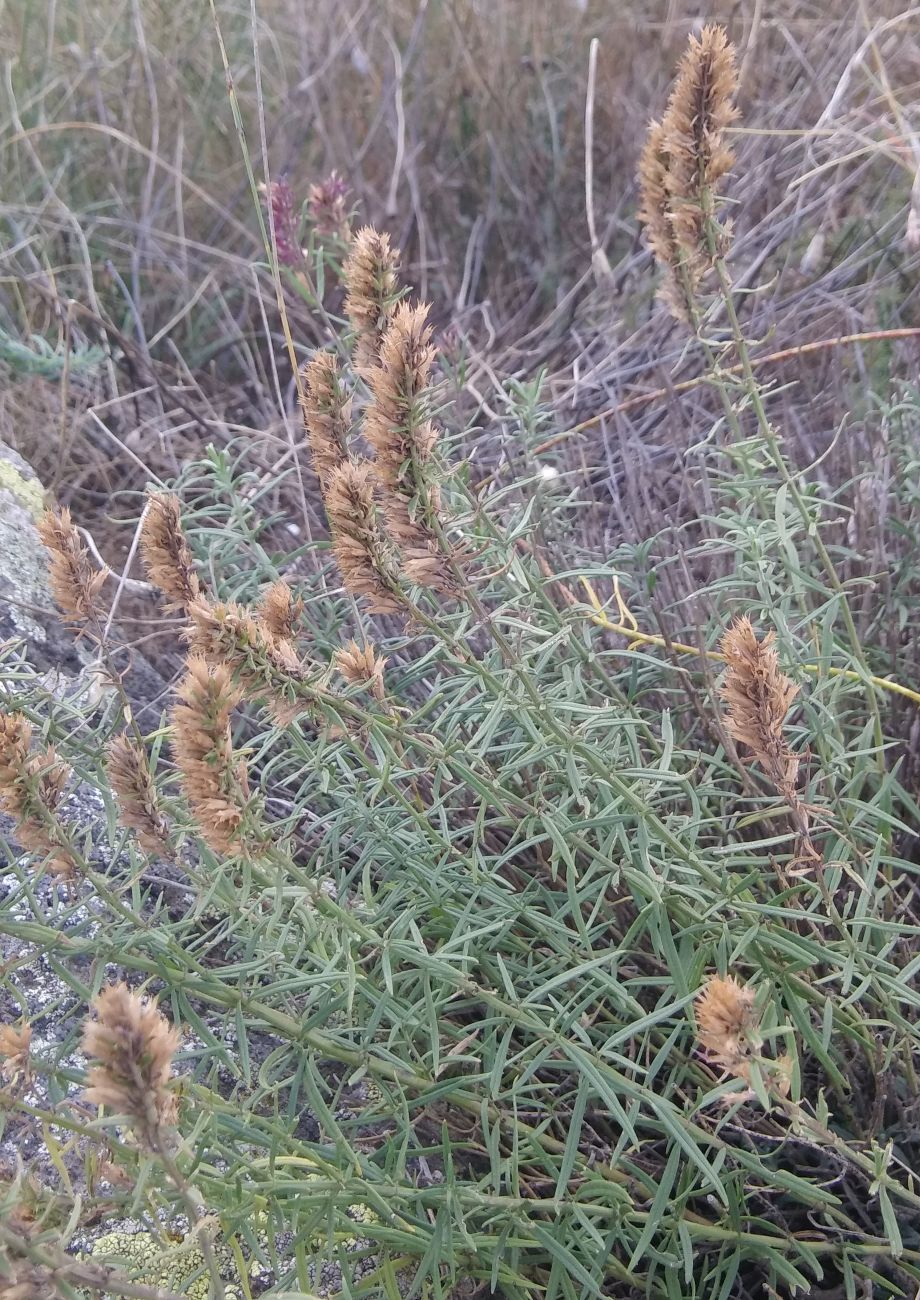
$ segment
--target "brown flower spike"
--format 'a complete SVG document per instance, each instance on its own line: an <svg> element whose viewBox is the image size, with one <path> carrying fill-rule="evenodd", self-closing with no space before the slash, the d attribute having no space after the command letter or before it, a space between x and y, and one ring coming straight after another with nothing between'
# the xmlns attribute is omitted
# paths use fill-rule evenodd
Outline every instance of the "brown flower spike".
<svg viewBox="0 0 920 1300"><path fill-rule="evenodd" d="M201 585L195 569L192 553L181 526L181 504L176 494L154 493L149 496L140 537L141 556L150 581L156 585L167 598L167 608L184 610L200 595Z"/></svg>
<svg viewBox="0 0 920 1300"><path fill-rule="evenodd" d="M303 613L304 605L302 597L295 597L290 587L282 580L277 580L267 589L260 602L258 611L259 617L264 626L272 637L293 643L296 625Z"/></svg>
<svg viewBox="0 0 920 1300"><path fill-rule="evenodd" d="M331 476L324 493L324 503L332 534L333 548L345 587L356 597L368 597L371 613L396 613L404 608L388 543L378 521L375 499L375 477L370 463L346 461Z"/></svg>
<svg viewBox="0 0 920 1300"><path fill-rule="evenodd" d="M398 297L398 257L391 247L389 236L368 226L358 230L343 268L343 276L346 287L345 310L355 332L354 363L357 372L365 376L377 363L382 336Z"/></svg>
<svg viewBox="0 0 920 1300"><path fill-rule="evenodd" d="M384 697L384 672L387 659L377 654L372 643L368 643L362 648L355 640L351 640L335 652L334 663L344 680L350 684L361 684L370 688L375 698L381 701Z"/></svg>
<svg viewBox="0 0 920 1300"><path fill-rule="evenodd" d="M754 1008L755 992L750 986L742 985L734 976L709 976L695 1004L698 1040L715 1064L728 1072L744 1078L749 1077L749 1058L760 1047L759 1022Z"/></svg>
<svg viewBox="0 0 920 1300"><path fill-rule="evenodd" d="M86 1055L96 1061L88 1073L87 1100L129 1117L139 1140L149 1150L159 1150L162 1145L162 1129L174 1123L176 1110L175 1097L169 1090L173 1058L181 1040L181 1033L170 1024L154 1004L119 982L103 989L91 1004L97 1018L86 1020L82 1046Z"/></svg>
<svg viewBox="0 0 920 1300"><path fill-rule="evenodd" d="M315 470L321 486L325 486L334 470L348 459L348 441L351 419L351 398L343 389L337 357L330 351L318 351L302 369L303 392L302 410Z"/></svg>
<svg viewBox="0 0 920 1300"><path fill-rule="evenodd" d="M183 789L203 839L218 855L244 852L242 825L249 798L246 765L233 754L229 717L242 696L233 685L230 670L223 664L210 668L203 658L193 656L188 659L186 676L178 689L179 701L172 710L172 751L181 776Z"/></svg>
<svg viewBox="0 0 920 1300"><path fill-rule="evenodd" d="M372 399L365 416L365 433L376 454L375 467L384 489L383 505L388 531L403 554L405 571L411 581L448 594L455 587L435 527L440 505L440 492L433 474L432 457L439 434L427 413L428 390L435 350L431 342L427 303L414 306L405 303L398 306L381 344L380 363L369 377Z"/></svg>
<svg viewBox="0 0 920 1300"><path fill-rule="evenodd" d="M30 1078L30 1048L32 1032L31 1026L23 1021L18 1027L10 1024L0 1024L0 1076L13 1084L20 1080L27 1084Z"/></svg>
<svg viewBox="0 0 920 1300"><path fill-rule="evenodd" d="M109 747L107 759L107 772L111 789L117 800L121 825L134 831L141 846L150 854L161 855L168 852L169 823L159 806L155 787L146 752L136 739L124 734L115 738Z"/></svg>
<svg viewBox="0 0 920 1300"><path fill-rule="evenodd" d="M108 576L108 570L96 568L73 523L67 506L59 510L47 509L36 527L49 555L49 577L52 594L65 620L69 622L89 622L96 621L98 596Z"/></svg>
<svg viewBox="0 0 920 1300"><path fill-rule="evenodd" d="M54 876L66 877L76 872L76 864L55 816L70 771L50 745L31 755L32 725L20 712L0 713L0 808L13 818L20 843L28 851L47 858L49 869Z"/></svg>
<svg viewBox="0 0 920 1300"><path fill-rule="evenodd" d="M749 619L745 617L737 620L723 637L722 648L728 668L720 693L728 711L727 720L732 737L750 749L778 791L787 799L795 802L795 788L800 760L787 744L783 733L784 721L799 688L780 671L772 631L759 641Z"/></svg>

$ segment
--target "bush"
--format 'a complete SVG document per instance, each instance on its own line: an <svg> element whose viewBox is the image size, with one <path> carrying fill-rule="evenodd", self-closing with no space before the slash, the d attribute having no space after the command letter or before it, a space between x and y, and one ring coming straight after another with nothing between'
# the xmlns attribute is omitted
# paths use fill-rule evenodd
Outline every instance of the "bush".
<svg viewBox="0 0 920 1300"><path fill-rule="evenodd" d="M895 700L918 706L920 695L887 676L881 644L865 643L831 498L787 459L739 317L716 188L731 163L734 57L716 28L692 43L643 159L643 214L671 307L701 354L721 414L700 447L712 507L681 562L717 555L683 639L640 625L654 611L654 537L634 539L599 564L567 546L580 505L563 474L532 471L543 430L538 392L516 391L514 475L496 471L474 484L469 463L449 463L475 430L443 436L427 310L402 294L389 244L372 231L344 232L347 327L333 352L316 352L297 382L332 539L283 545L285 519L259 517L261 498L301 471L293 459L269 482L245 464L244 447L214 448L144 506L139 548L189 653L168 717L150 733L135 722L123 684L126 661L106 622L100 573L66 511L49 511L42 526L58 606L97 651L105 689L59 699L8 649L0 788L24 855L13 855L0 929L16 945L3 982L26 1013L17 971L41 953L60 985L58 1039L34 1045L27 1013L9 1022L1 1039L10 1121L39 1123L60 1186L11 1172L0 1233L8 1271L0 1295L153 1295L159 1285L295 1297L326 1289L350 1295L734 1296L839 1287L843 1294L903 1294L920 1280L916 1162L915 800L893 759ZM88 1260L67 1252L93 1215L143 1218L192 1269L181 1276L107 1236Z"/></svg>

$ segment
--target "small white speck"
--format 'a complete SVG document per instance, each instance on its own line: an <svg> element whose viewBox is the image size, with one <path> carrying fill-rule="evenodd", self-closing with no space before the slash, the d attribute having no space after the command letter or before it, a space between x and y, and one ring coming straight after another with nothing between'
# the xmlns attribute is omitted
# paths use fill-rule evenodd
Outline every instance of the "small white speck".
<svg viewBox="0 0 920 1300"><path fill-rule="evenodd" d="M302 531L299 524L291 522L286 525L287 532L294 536L300 536Z"/></svg>
<svg viewBox="0 0 920 1300"><path fill-rule="evenodd" d="M544 465L540 467L540 476L545 480L552 480L559 477L559 470L550 465Z"/></svg>

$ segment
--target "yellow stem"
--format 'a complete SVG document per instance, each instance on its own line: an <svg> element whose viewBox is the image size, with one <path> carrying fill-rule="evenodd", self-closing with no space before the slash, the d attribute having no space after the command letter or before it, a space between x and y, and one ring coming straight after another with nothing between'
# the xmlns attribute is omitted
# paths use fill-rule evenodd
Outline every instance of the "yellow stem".
<svg viewBox="0 0 920 1300"><path fill-rule="evenodd" d="M590 616L591 621L607 630L619 633L630 641L629 649L635 644L653 645L683 654L724 662L726 656L716 651L702 651L696 647L670 640L658 635L641 632L635 624L634 618L625 606L617 589L616 594L621 614L627 621L616 622L608 618L594 589L588 579L580 578L595 613ZM816 664L803 664L802 668L805 672L818 676L838 677L855 682L868 682L879 689L903 696L920 706L920 693L892 680L870 675L866 677L857 671Z"/></svg>

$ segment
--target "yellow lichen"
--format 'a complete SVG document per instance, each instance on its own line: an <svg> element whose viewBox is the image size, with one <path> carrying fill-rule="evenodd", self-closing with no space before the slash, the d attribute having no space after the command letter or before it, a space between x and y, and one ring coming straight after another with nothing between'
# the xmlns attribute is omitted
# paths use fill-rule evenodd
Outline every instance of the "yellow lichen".
<svg viewBox="0 0 920 1300"><path fill-rule="evenodd" d="M37 520L42 514L44 509L44 492L38 480L26 478L10 461L0 458L0 488L10 492L25 509Z"/></svg>

